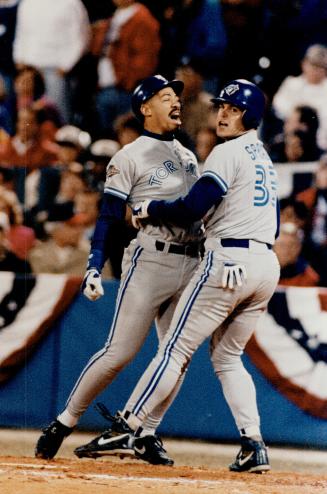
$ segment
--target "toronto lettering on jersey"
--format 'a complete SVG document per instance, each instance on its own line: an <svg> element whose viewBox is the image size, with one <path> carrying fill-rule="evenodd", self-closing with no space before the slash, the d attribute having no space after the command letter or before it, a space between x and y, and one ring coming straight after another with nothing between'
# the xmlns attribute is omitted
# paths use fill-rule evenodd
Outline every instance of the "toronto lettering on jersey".
<svg viewBox="0 0 327 494"><path fill-rule="evenodd" d="M175 164L171 161L165 161L162 166L156 169L156 171L150 176L149 181L149 185L161 185L163 180L164 180L171 174L177 171L178 169ZM186 172L192 174L190 175L196 176L196 166L193 162L189 162L184 166L186 171Z"/></svg>

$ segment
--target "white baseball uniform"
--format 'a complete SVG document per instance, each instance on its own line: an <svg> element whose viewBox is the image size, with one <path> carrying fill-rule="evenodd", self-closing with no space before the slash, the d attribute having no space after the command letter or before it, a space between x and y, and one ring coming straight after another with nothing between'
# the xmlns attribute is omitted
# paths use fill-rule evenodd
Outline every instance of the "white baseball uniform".
<svg viewBox="0 0 327 494"><path fill-rule="evenodd" d="M161 222L152 225L150 221L145 221L138 234L125 251L122 266L122 275L113 320L105 346L90 359L77 382L67 402L67 409L72 416L79 417L93 400L134 357L141 347L149 331L151 324L155 320L159 341L163 338L167 331L179 297L199 264L199 243L202 237L202 222L196 222L188 228L183 228ZM181 145L176 139L166 140L148 133L140 137L117 152L108 165L104 193L126 201L130 206L148 198L157 199L175 199L181 194L186 194L198 178L197 162L193 153ZM149 416L147 424L148 429L156 429L175 392Z"/></svg>
<svg viewBox="0 0 327 494"><path fill-rule="evenodd" d="M215 147L207 159L204 168L203 177L211 177L222 190L223 198L220 204L212 207L207 214L205 256L179 301L168 332L162 342L157 354L140 380L124 409L132 413L135 424L141 424L150 412L168 397L196 349L207 337L211 336L211 359L216 373L239 430L250 435L260 427L254 385L251 377L242 364L241 357L245 346L255 329L260 316L266 308L279 279L279 263L271 247L274 242L277 225L276 202L277 177L272 163L255 131L251 130L244 134ZM222 277L225 263L243 264L246 268L247 278L242 284L231 289L222 287Z"/></svg>

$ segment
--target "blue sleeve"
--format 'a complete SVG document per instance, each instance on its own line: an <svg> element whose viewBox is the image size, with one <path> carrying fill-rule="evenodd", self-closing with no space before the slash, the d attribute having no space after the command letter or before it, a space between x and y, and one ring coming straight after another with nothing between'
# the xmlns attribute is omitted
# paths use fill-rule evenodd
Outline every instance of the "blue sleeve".
<svg viewBox="0 0 327 494"><path fill-rule="evenodd" d="M112 232L117 224L125 219L125 210L126 204L124 200L110 194L104 194L99 215L96 224L93 236L91 242L91 249L88 262L87 269L94 268L101 272L104 264L108 257L108 252L107 245L110 240Z"/></svg>
<svg viewBox="0 0 327 494"><path fill-rule="evenodd" d="M218 206L221 201L223 196L226 192L210 177L201 177L193 186L189 192L185 197L181 197L172 202L166 201L159 201L155 200L150 202L148 209L149 215L153 218L185 227L203 218L212 206Z"/></svg>

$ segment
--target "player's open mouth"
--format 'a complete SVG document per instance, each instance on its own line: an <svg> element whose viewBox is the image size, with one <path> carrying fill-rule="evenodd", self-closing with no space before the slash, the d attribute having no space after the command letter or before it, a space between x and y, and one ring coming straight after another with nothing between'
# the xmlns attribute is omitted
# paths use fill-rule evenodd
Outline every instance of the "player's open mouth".
<svg viewBox="0 0 327 494"><path fill-rule="evenodd" d="M174 120L180 120L180 112L174 112L170 114L169 117Z"/></svg>

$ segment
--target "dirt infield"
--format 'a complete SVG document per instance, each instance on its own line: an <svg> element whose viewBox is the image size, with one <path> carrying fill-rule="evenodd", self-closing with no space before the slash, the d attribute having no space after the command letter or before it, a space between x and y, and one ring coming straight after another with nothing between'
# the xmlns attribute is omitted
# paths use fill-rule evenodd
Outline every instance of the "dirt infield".
<svg viewBox="0 0 327 494"><path fill-rule="evenodd" d="M0 494L135 494L210 494L327 494L327 452L312 452L314 457L310 458L310 452L299 452L294 456L294 451L278 450L271 450L273 471L263 475L231 473L226 466L233 458L238 446L213 445L186 441L165 441L168 451L176 460L175 467L157 467L129 458L121 459L112 457L104 457L96 460L88 459L77 460L71 453L75 446L89 440L89 436L73 435L67 441L55 460L49 461L34 459L33 448L38 433L23 433L0 431ZM277 457L282 457L278 464ZM293 470L286 470L291 465ZM279 465L279 469L274 466Z"/></svg>

